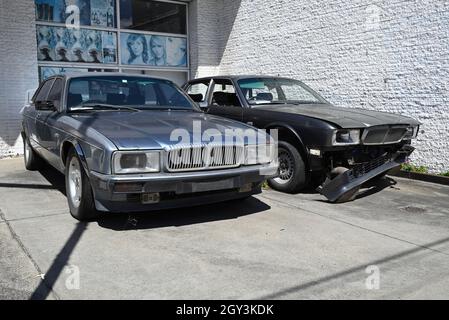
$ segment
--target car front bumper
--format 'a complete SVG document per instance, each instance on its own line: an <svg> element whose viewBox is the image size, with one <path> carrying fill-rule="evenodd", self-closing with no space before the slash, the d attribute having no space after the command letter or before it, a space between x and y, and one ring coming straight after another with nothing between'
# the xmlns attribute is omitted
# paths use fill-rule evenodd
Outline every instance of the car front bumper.
<svg viewBox="0 0 449 320"><path fill-rule="evenodd" d="M331 202L344 202L353 199L362 184L377 176L384 174L389 171L400 166L415 149L409 145L404 145L400 150L386 155L369 162L359 164L338 175L332 179L327 179L317 190Z"/></svg>
<svg viewBox="0 0 449 320"><path fill-rule="evenodd" d="M93 190L97 210L107 212L130 212L147 211L205 204L246 197L261 192L261 184L264 180L277 175L277 164L248 166L230 169L170 173L164 172L159 173L124 175L107 175L91 171L89 176Z"/></svg>

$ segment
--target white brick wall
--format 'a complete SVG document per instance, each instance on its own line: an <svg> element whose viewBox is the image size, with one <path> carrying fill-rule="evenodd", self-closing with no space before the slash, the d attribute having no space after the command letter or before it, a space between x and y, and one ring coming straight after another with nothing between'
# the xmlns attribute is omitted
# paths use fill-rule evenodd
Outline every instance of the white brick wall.
<svg viewBox="0 0 449 320"><path fill-rule="evenodd" d="M20 116L19 111L24 104L26 91L37 87L38 81L38 76L36 52L36 38L34 20L34 0L0 0L0 118L0 157L22 153L22 142L20 136Z"/></svg>
<svg viewBox="0 0 449 320"><path fill-rule="evenodd" d="M413 1L319 0L298 1L276 0L269 1L265 0L220 1L194 0L194 4L202 14L198 16L198 25L209 27L207 32L197 29L200 36L196 47L199 52L198 64L192 64L192 76L201 76L213 74L234 74L257 73L287 76L301 79L320 92L330 101L338 106L357 107L409 115L423 122L423 131L415 143L417 149L411 158L414 163L427 166L434 172L449 171L449 1L438 0L434 1L417 0ZM219 61L214 61L209 55L217 54L216 48L220 48L218 54ZM203 62L202 56L208 56L208 62ZM216 39L222 42L216 47Z"/></svg>

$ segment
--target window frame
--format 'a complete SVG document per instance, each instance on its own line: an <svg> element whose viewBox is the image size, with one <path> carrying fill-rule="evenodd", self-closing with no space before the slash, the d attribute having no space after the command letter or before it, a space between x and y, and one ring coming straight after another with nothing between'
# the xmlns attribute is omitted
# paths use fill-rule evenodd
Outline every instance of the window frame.
<svg viewBox="0 0 449 320"><path fill-rule="evenodd" d="M207 78L205 79L197 79L191 82L187 82L187 84L182 88L189 97L190 99L190 97L187 92L187 91L189 88L191 86L195 84L208 82L207 86L208 86L207 90L205 94L205 100L199 103L195 102L195 104L199 105L200 108L207 108L209 105L208 100L209 102L210 90L213 79L211 78Z"/></svg>
<svg viewBox="0 0 449 320"><path fill-rule="evenodd" d="M58 103L54 105L59 112L60 112L63 99L64 89L64 85L65 83L63 78L59 76L58 76L56 77L55 77L50 89L47 95L47 101L50 97L50 94L55 86L57 81L60 81L61 83L61 88L59 94L59 100L48 100L54 102L58 101Z"/></svg>
<svg viewBox="0 0 449 320"><path fill-rule="evenodd" d="M171 3L185 6L185 14L186 34L181 34L147 31L122 28L120 20L120 0L115 0L115 26L113 27L86 25L81 25L79 28L99 31L114 32L116 36L116 63L110 63L75 62L53 61L38 61L38 67L71 68L90 69L118 69L118 72L122 72L122 69L129 69L147 72L155 71L158 72L172 72L185 74L185 78L189 81L191 76L190 65L190 44L189 37L190 33L189 26L189 3L177 0L150 0L153 1ZM121 60L122 56L122 51L120 46L121 33L133 33L147 35L157 35L169 37L186 38L186 66L179 67L177 66L164 66L136 65L122 64ZM35 26L62 27L66 27L65 23L47 21L45 20L37 20L34 14L34 20ZM39 78L42 82L41 72L39 72Z"/></svg>
<svg viewBox="0 0 449 320"><path fill-rule="evenodd" d="M43 88L48 82L52 82L48 91L46 95L45 100L38 100L41 101L46 101L47 98L50 91L53 86L53 83L55 79L55 77L49 77L48 79L44 80L36 91L31 100L34 106L36 103L36 99L39 94Z"/></svg>
<svg viewBox="0 0 449 320"><path fill-rule="evenodd" d="M212 78L211 81L208 94L208 106L220 107L229 108L229 107L244 108L245 106L241 99L239 89L236 84L233 80L232 78L225 77L222 77L218 78ZM236 95L240 103L240 106L234 106L236 105L231 106L227 106L213 105L212 103L213 95L213 91L217 80L218 81L221 80L229 81L230 83L234 88L235 95Z"/></svg>

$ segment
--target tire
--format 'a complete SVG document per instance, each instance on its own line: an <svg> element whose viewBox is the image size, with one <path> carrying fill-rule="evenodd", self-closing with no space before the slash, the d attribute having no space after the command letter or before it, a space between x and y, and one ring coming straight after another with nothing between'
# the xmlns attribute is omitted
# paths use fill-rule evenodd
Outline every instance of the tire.
<svg viewBox="0 0 449 320"><path fill-rule="evenodd" d="M71 216L80 221L90 221L98 217L99 214L95 207L92 189L89 179L77 154L72 147L68 153L65 170L65 182L67 198Z"/></svg>
<svg viewBox="0 0 449 320"><path fill-rule="evenodd" d="M24 163L27 170L31 170L32 171L40 169L43 165L43 160L32 148L28 138L24 137L23 139L24 151Z"/></svg>
<svg viewBox="0 0 449 320"><path fill-rule="evenodd" d="M308 179L307 176L305 163L297 148L285 141L279 141L278 151L279 169L279 176L268 180L268 183L270 187L278 191L289 193L295 193L300 191L306 187Z"/></svg>

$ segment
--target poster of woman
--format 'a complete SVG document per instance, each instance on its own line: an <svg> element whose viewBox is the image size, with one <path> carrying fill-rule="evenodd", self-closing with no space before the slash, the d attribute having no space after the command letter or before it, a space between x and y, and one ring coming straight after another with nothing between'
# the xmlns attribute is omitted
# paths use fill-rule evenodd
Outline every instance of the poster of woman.
<svg viewBox="0 0 449 320"><path fill-rule="evenodd" d="M67 29L63 28L55 28L54 30L54 34L56 38L55 53L55 60L58 61L64 62L68 62L70 61L68 57L68 40Z"/></svg>
<svg viewBox="0 0 449 320"><path fill-rule="evenodd" d="M102 59L101 40L101 32L93 30L83 30L85 34L85 42L86 62L93 63L100 63Z"/></svg>
<svg viewBox="0 0 449 320"><path fill-rule="evenodd" d="M187 39L178 37L168 37L166 42L167 60L167 65L170 66L183 67L187 67Z"/></svg>
<svg viewBox="0 0 449 320"><path fill-rule="evenodd" d="M167 41L166 37L154 35L151 35L150 38L149 42L150 54L150 59L148 63L149 65L156 66L166 66L167 64L166 39Z"/></svg>
<svg viewBox="0 0 449 320"><path fill-rule="evenodd" d="M52 27L42 26L36 26L37 37L38 61L55 61L55 56L54 51L55 41L53 29Z"/></svg>
<svg viewBox="0 0 449 320"><path fill-rule="evenodd" d="M140 65L144 65L148 63L148 50L147 41L145 35L140 34L122 33L121 36L121 47L122 51L121 58L121 64Z"/></svg>

